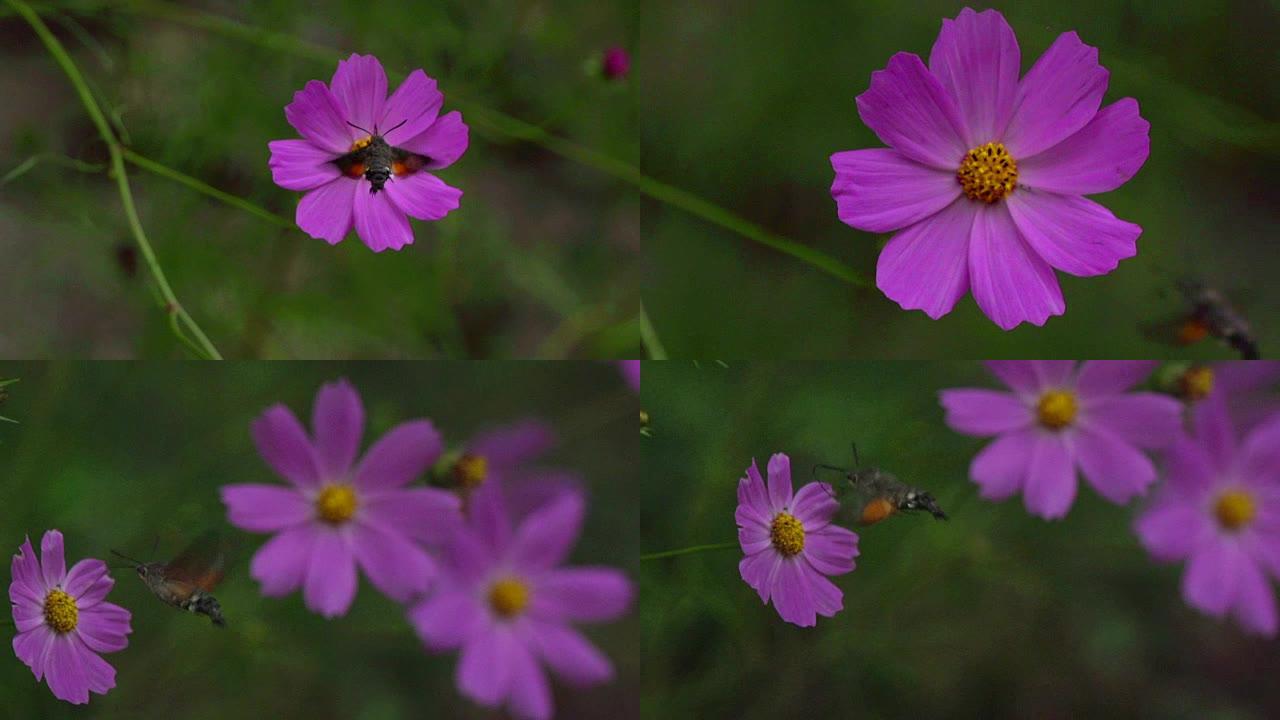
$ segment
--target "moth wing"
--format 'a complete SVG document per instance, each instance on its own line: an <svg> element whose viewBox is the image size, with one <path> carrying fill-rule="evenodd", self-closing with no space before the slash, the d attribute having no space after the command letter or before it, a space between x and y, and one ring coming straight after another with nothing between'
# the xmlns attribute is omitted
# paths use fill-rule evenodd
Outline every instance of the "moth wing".
<svg viewBox="0 0 1280 720"><path fill-rule="evenodd" d="M1184 347L1195 343L1207 333L1207 328L1200 330L1193 326L1198 323L1203 324L1194 315L1186 313L1179 314L1152 321L1144 322L1139 324L1139 329L1144 338L1152 342L1167 346Z"/></svg>
<svg viewBox="0 0 1280 720"><path fill-rule="evenodd" d="M430 164L432 158L398 147L392 147L392 169L394 174L398 176L415 173Z"/></svg>
<svg viewBox="0 0 1280 720"><path fill-rule="evenodd" d="M370 151L368 146L350 152L337 158L332 161L345 176L353 178L358 178L364 175L367 165L367 159Z"/></svg>
<svg viewBox="0 0 1280 720"><path fill-rule="evenodd" d="M209 592L225 575L225 550L217 532L210 530L198 537L165 568L166 578L172 581L185 583Z"/></svg>

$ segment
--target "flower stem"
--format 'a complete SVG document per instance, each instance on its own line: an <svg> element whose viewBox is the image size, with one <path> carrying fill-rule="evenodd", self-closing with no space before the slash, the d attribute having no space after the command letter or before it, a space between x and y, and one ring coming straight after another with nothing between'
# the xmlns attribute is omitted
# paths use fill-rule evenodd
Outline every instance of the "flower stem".
<svg viewBox="0 0 1280 720"><path fill-rule="evenodd" d="M652 360L663 360L667 359L666 351L657 334L647 314L642 301L639 317L640 332L642 344Z"/></svg>
<svg viewBox="0 0 1280 720"><path fill-rule="evenodd" d="M639 557L643 561L678 556L711 550L717 550L735 548L740 548L740 543L736 542L732 542L698 545L665 551L643 554Z"/></svg>
<svg viewBox="0 0 1280 720"><path fill-rule="evenodd" d="M9 5L28 22L69 79L109 151L111 174L115 179L130 229L160 293L173 330L176 336L200 356L209 359L221 359L219 352L198 324L186 311L176 297L155 255L142 227L134 202L124 164L122 149L84 78L60 42L31 7L21 0L5 0Z"/></svg>
<svg viewBox="0 0 1280 720"><path fill-rule="evenodd" d="M282 228L292 229L295 223L292 219L271 212L255 204L244 199L217 189L191 176L145 157L126 147L122 147L121 151L125 160L144 170L179 183L226 204L239 209Z"/></svg>
<svg viewBox="0 0 1280 720"><path fill-rule="evenodd" d="M840 280L859 286L868 285L865 278L830 255L775 234L695 194L649 177L632 164L553 134L539 126L484 106L451 93L451 101L466 113L469 124L479 132L536 144L565 158L613 176L636 187L643 194L804 262ZM341 54L339 50L207 12L177 6L163 0L131 0L124 8L195 28L235 38L275 51L328 63Z"/></svg>

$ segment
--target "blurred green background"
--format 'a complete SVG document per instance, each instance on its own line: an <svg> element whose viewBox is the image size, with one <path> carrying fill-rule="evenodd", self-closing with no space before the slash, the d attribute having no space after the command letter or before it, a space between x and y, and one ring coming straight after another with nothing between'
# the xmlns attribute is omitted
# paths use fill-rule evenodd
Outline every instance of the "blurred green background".
<svg viewBox="0 0 1280 720"><path fill-rule="evenodd" d="M844 611L807 629L785 623L738 576L739 548L641 562L643 661L642 709L647 718L796 718L1275 718L1280 710L1280 641L1246 636L1234 624L1205 617L1184 605L1179 590L1180 566L1154 564L1129 529L1137 507L1115 507L1082 485L1074 506L1061 522L1046 522L1026 514L1020 496L999 505L981 501L968 477L969 462L986 441L959 435L946 428L936 392L946 387L997 385L977 363L729 363L729 368L673 362L645 364L642 404L652 420L652 436L642 441L643 469L641 534L644 553L736 540L736 484L754 457L763 469L773 452L790 454L795 489L810 481L815 462L849 467L854 440L864 465L878 466L933 494L952 520L943 523L925 515L898 516L858 531L861 554L852 573L832 579L844 591Z"/></svg>
<svg viewBox="0 0 1280 720"><path fill-rule="evenodd" d="M353 233L337 247L263 220L129 165L141 220L179 298L226 357L312 358L489 357L635 357L639 351L638 201L630 187L594 168L516 138L486 111L496 110L614 158L635 163L637 146L631 83L605 80L587 71L609 45L628 45L634 22L627 4L566 0L453 0L427 3L270 0L250 3L71 0L36 3L136 152L291 220L300 194L274 186L267 166L269 140L296 137L282 110L309 79L330 80L339 59L354 51L378 55L394 88L413 68L424 68L445 94L444 112L460 109L472 132L466 155L438 175L464 192L461 207L441 222L413 222L417 242L401 252L371 253ZM102 172L80 172L59 158L105 164L106 150L67 79L25 21L0 4L0 177L38 156L38 165L0 187L0 295L9 311L0 330L0 356L185 357L153 296L146 267L135 255L115 184ZM334 50L314 58L186 23L210 20L202 11L214 14L211 25L235 34L250 25Z"/></svg>
<svg viewBox="0 0 1280 720"><path fill-rule="evenodd" d="M1018 37L1024 72L1060 33L1072 30L1100 50L1100 61L1112 73L1104 104L1132 95L1151 124L1151 157L1135 178L1121 189L1095 197L1120 217L1144 226L1137 255L1103 278L1060 276L1068 311L1042 328L1027 325L1007 334L983 316L969 296L940 322L900 308L874 288L875 259L888 236L863 233L841 223L829 191L834 175L828 158L835 151L884 146L858 117L854 99L896 51L927 56L945 17L955 17L966 3L940 0L835 2L654 0L643 5L636 75L644 118L639 125L644 172L687 188L782 236L829 254L866 276L869 286L858 289L787 256L690 215L650 202L641 209L646 268L642 284L646 308L669 354L675 357L743 357L762 348L788 358L893 357L1154 357L1177 352L1141 338L1135 326L1172 306L1159 292L1188 271L1237 293L1267 353L1280 347L1280 284L1275 283L1280 196L1273 176L1280 150L1279 5L1272 0L1170 3L1159 0L1030 0L982 3L1003 11ZM1191 353L1198 357L1230 357L1223 348L1207 347Z"/></svg>
<svg viewBox="0 0 1280 720"><path fill-rule="evenodd" d="M161 604L128 569L112 571L117 582L108 599L131 610L133 630L127 649L104 657L117 668L117 688L80 709L56 700L7 647L13 628L7 628L0 672L0 718L296 718L377 720L403 718L504 718L504 714L478 709L454 690L456 654L428 655L399 607L363 580L349 615L329 621L306 610L300 593L277 599L262 598L248 571L250 557L267 538L230 527L216 491L227 482L281 483L260 459L249 437L249 423L267 406L281 401L309 420L313 395L322 383L347 376L363 396L369 421L363 447L392 426L415 417L431 417L452 446L487 427L528 416L543 417L558 431L562 443L540 463L578 472L592 494L584 530L570 561L620 566L634 576L638 542L634 502L639 472L635 422L637 399L610 363L441 363L237 364L208 367L172 363L0 365L0 376L20 376L0 412L22 424L0 423L0 531L7 588L9 560L28 533L37 547L46 528L64 532L69 565L87 556L109 560L111 547L135 556L149 555L158 537L157 559L166 560L206 529L219 529L238 546L217 594L230 624L227 630ZM554 684L558 717L607 717L622 720L638 717L638 623L633 613L616 622L586 627L586 633L616 664L615 682L586 690Z"/></svg>

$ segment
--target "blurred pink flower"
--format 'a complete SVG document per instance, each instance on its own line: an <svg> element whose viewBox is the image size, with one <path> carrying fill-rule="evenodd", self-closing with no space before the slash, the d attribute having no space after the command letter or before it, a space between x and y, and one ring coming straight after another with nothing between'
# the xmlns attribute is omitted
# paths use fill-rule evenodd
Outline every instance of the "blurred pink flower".
<svg viewBox="0 0 1280 720"><path fill-rule="evenodd" d="M926 65L917 54L899 52L871 76L870 88L856 99L861 120L889 147L839 152L830 157L836 175L831 189L841 221L871 233L897 232L880 253L876 271L876 287L905 309L920 309L934 320L948 313L970 291L981 310L1005 331L1025 322L1040 325L1066 310L1055 269L1077 276L1099 276L1114 270L1120 261L1135 255L1140 226L1116 218L1107 208L1083 197L1119 188L1137 173L1149 155L1149 123L1140 116L1137 100L1126 97L1100 109L1110 73L1098 63L1098 50L1083 43L1075 32L1062 33L1020 80L1021 57L1015 33L998 10L977 12L965 7L955 19L944 19Z"/></svg>
<svg viewBox="0 0 1280 720"><path fill-rule="evenodd" d="M965 435L998 437L973 459L969 472L984 499L1002 501L1022 490L1027 511L1047 519L1063 518L1073 503L1077 490L1076 467L1095 490L1112 503L1122 504L1143 493L1156 477L1153 462L1139 450L1165 447L1176 439L1180 431L1182 405L1166 395L1126 391L1150 375L1156 363L1141 361L1087 361L1079 366L1069 361L989 361L986 367L1014 392L967 388L942 390L939 396L950 428Z"/></svg>
<svg viewBox="0 0 1280 720"><path fill-rule="evenodd" d="M1136 519L1135 530L1146 549L1160 561L1187 560L1182 580L1182 595L1188 604L1220 619L1230 613L1250 632L1273 636L1277 633L1277 612L1274 594L1266 575L1280 581L1280 413L1274 413L1239 440L1230 420L1224 395L1214 393L1193 408L1193 434L1180 438L1165 454L1163 464L1165 480L1148 508Z"/></svg>
<svg viewBox="0 0 1280 720"><path fill-rule="evenodd" d="M417 68L389 98L385 71L376 57L355 54L340 62L329 86L318 80L309 81L285 109L286 119L304 138L270 141L270 167L275 184L290 190L307 192L297 207L296 223L308 235L337 245L354 227L362 241L375 252L401 249L415 240L407 215L423 220L439 220L458 207L462 193L427 171L448 167L464 153L468 145L468 128L457 111L438 116L444 100L435 80ZM366 149L370 154L361 158L343 157Z"/></svg>
<svg viewBox="0 0 1280 720"><path fill-rule="evenodd" d="M1280 383L1280 361L1252 361L1234 360L1205 365L1192 365L1183 370L1176 378L1176 391L1186 402L1194 404L1213 394L1224 394L1233 425L1241 431L1245 431L1280 407L1277 397L1270 390Z"/></svg>
<svg viewBox="0 0 1280 720"><path fill-rule="evenodd" d="M624 78L629 73L630 65L630 56L624 48L615 46L607 49L603 56L602 71L605 78L611 80Z"/></svg>
<svg viewBox="0 0 1280 720"><path fill-rule="evenodd" d="M767 489L754 460L738 484L738 505L735 513L740 544L745 556L738 565L742 579L758 593L762 602L772 603L783 620L803 627L816 626L816 615L832 617L842 609L842 592L825 576L845 574L853 570L858 552L856 533L830 522L839 507L830 485L812 481L793 495L789 458L780 452L769 459Z"/></svg>
<svg viewBox="0 0 1280 720"><path fill-rule="evenodd" d="M641 387L641 360L620 360L618 363L620 370L629 385L638 393Z"/></svg>
<svg viewBox="0 0 1280 720"><path fill-rule="evenodd" d="M347 613L357 590L357 564L376 588L401 603L426 590L435 574L435 561L414 541L437 542L449 536L460 522L458 497L449 492L427 487L403 488L427 469L441 455L441 438L429 420L415 420L393 427L356 462L364 427L364 409L359 395L345 379L322 386L316 396L312 418L314 437L310 437L292 412L283 405L270 406L251 426L253 438L265 462L291 485L236 484L223 486L220 493L232 524L246 531L277 534L253 556L250 575L261 583L264 596L284 596L302 586L307 608L329 618Z"/></svg>
<svg viewBox="0 0 1280 720"><path fill-rule="evenodd" d="M62 533L51 529L42 538L42 557L38 560L28 537L11 563L12 582L8 588L17 635L12 642L16 656L33 671L37 681L44 679L56 698L74 704L87 704L90 692L104 695L115 686L115 669L97 654L117 652L127 647L131 616L128 611L104 600L114 584L104 561L85 558L66 570Z"/></svg>
<svg viewBox="0 0 1280 720"><path fill-rule="evenodd" d="M580 478L575 474L567 471L536 466L535 462L554 448L558 441L554 430L541 419L529 418L482 430L449 455L446 470L450 476L445 484L469 493L484 484L493 483L502 486L508 509L517 520L561 493L580 489Z"/></svg>
<svg viewBox="0 0 1280 720"><path fill-rule="evenodd" d="M456 679L460 692L487 707L506 705L515 717L540 720L553 715L551 692L543 665L570 684L582 686L606 682L614 676L611 662L570 624L613 620L627 611L634 597L634 587L621 571L605 567L562 567L581 531L585 505L582 493L564 493L515 524L507 511L501 487L491 483L480 487L470 498L467 524L447 542L441 565L441 577L432 594L409 610L409 618L429 650L461 649Z"/></svg>

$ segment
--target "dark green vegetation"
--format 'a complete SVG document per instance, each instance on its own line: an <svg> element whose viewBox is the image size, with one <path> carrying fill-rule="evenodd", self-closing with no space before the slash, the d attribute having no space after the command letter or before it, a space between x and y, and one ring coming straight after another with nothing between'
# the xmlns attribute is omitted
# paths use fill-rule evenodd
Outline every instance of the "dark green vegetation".
<svg viewBox="0 0 1280 720"><path fill-rule="evenodd" d="M1066 519L1049 523L1027 515L1018 497L1000 505L982 501L967 478L969 461L984 443L947 429L935 393L944 387L996 385L978 364L864 363L730 363L730 368L672 362L646 364L642 404L651 417L652 437L643 439L642 553L735 540L736 485L754 456L763 469L772 452L790 454L796 489L809 480L814 463L850 464L850 441L857 441L861 458L934 495L951 519L941 523L924 514L892 518L859 532L861 553L855 571L834 580L844 592L844 612L809 629L785 624L738 576L739 549L722 549L642 562L643 705L647 718L780 718L1268 718L1280 713L1280 689L1271 681L1280 674L1278 641L1253 638L1184 606L1179 590L1180 567L1153 564L1129 529L1138 506L1116 508L1083 485Z"/></svg>
<svg viewBox="0 0 1280 720"><path fill-rule="evenodd" d="M0 718L282 718L386 720L397 718L494 718L460 697L452 686L456 655L428 655L398 606L363 580L349 615L329 621L307 611L299 593L278 599L262 598L249 574L249 560L266 536L241 532L228 525L217 492L222 483L280 482L258 457L249 437L249 422L271 403L284 402L302 418L310 418L313 394L322 383L345 375L363 395L368 419L364 447L395 424L417 417L431 417L450 445L463 441L479 430L528 415L546 418L561 436L561 445L543 463L581 473L591 493L585 528L570 562L619 566L634 574L637 549L634 501L639 474L635 428L636 398L610 363L435 363L235 365L205 368L160 363L94 366L71 364L4 366L0 376L21 376L3 410L22 424L0 423L0 557L7 589L9 560L28 533L37 547L43 530L57 528L64 532L69 563L90 556L114 562L110 549L147 557L158 538L157 559L166 560L207 529L217 528L236 545L224 583L216 590L230 627L219 631L206 618L177 611L153 597L131 570L114 570L116 585L108 598L134 613L129 648L104 657L117 668L117 686L108 696L93 696L86 711L57 701L8 648L13 626L1 626ZM636 718L639 676L638 623L632 616L585 631L613 659L619 677L612 684L584 690L555 686L559 717Z"/></svg>
<svg viewBox="0 0 1280 720"><path fill-rule="evenodd" d="M634 357L638 352L638 204L632 187L617 177L637 155L631 84L605 81L583 69L611 45L628 45L629 14L616 4L566 0L543 2L360 3L281 1L242 3L93 2L33 3L78 68L122 146L138 215L177 298L225 357L410 357L441 356ZM5 99L0 116L0 285L6 289L8 311L0 333L0 355L167 356L188 355L174 335L126 218L115 181L107 176L107 148L69 81L27 22L0 1L0 93ZM440 177L464 191L461 207L442 222L414 222L416 243L404 251L373 254L353 234L335 248L292 227L298 194L271 183L267 141L297 136L282 114L293 93L311 79L329 80L339 60L354 51L378 55L394 87L415 67L438 79L447 111L460 110L471 129L471 148ZM199 183L206 193L180 183L183 178Z"/></svg>
<svg viewBox="0 0 1280 720"><path fill-rule="evenodd" d="M771 0L742 3L645 2L638 45L642 168L651 177L675 183L836 263L836 273L854 271L867 281L863 287L668 205L646 204L642 213L647 267L643 288L647 311L670 355L678 357L743 357L763 351L782 357L1002 357L1150 357L1183 353L1144 340L1136 326L1159 315L1175 300L1160 295L1182 273L1196 273L1236 294L1260 337L1263 355L1280 353L1280 286L1275 281L1277 207L1273 174L1280 152L1280 98L1275 51L1280 15L1276 2L1033 1L978 3L1002 9L1018 36L1024 72L1061 32L1076 30L1085 42L1100 48L1100 61L1111 73L1105 104L1132 95L1151 124L1151 156L1137 176L1122 188L1095 198L1120 217L1144 226L1137 255L1103 278L1060 277L1068 310L1041 328L1026 325L1006 334L966 298L940 322L903 310L873 287L876 256L887 237L857 231L840 222L829 190L834 176L828 158L835 151L883 146L858 117L854 99L895 52L908 51L927 57L944 17L954 17L965 3L949 1L802 2ZM1207 346L1188 353L1197 357L1231 357L1224 348Z"/></svg>

